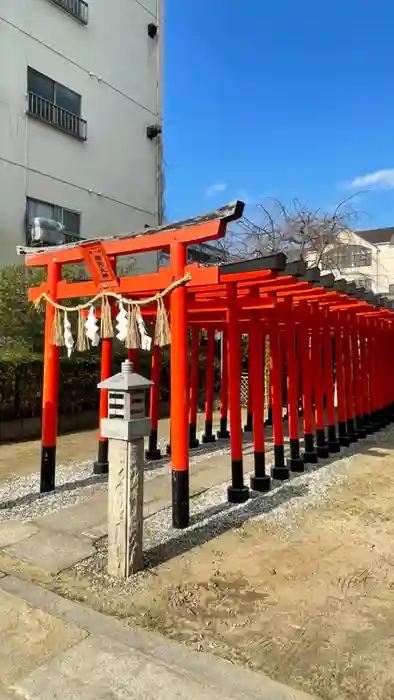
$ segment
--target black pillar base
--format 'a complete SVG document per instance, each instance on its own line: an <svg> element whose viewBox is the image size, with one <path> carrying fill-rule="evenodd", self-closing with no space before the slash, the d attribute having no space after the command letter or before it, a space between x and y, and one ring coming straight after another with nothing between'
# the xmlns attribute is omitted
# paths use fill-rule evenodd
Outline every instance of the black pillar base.
<svg viewBox="0 0 394 700"><path fill-rule="evenodd" d="M161 459L161 452L157 446L158 438L158 434L156 429L151 431L149 438L148 448L145 452L145 460L153 461Z"/></svg>
<svg viewBox="0 0 394 700"><path fill-rule="evenodd" d="M249 488L246 486L239 487L229 486L227 490L227 495L229 503L237 504L244 503L249 499Z"/></svg>
<svg viewBox="0 0 394 700"><path fill-rule="evenodd" d="M212 443L216 442L216 438L213 434L213 430L212 421L206 419L205 424L205 431L201 438L203 444Z"/></svg>
<svg viewBox="0 0 394 700"><path fill-rule="evenodd" d="M220 420L220 428L218 432L217 430L217 438L220 439L229 439L230 437L230 433L227 428L227 417L222 417Z"/></svg>
<svg viewBox="0 0 394 700"><path fill-rule="evenodd" d="M387 407L381 409L381 414L382 418L381 420L383 427L387 427L387 426L390 422L390 418L388 414Z"/></svg>
<svg viewBox="0 0 394 700"><path fill-rule="evenodd" d="M108 458L108 440L102 440L104 441L99 441L98 446L98 459L94 462L93 469L93 473L97 475L108 474L109 467Z"/></svg>
<svg viewBox="0 0 394 700"><path fill-rule="evenodd" d="M250 477L250 489L257 492L264 493L270 491L271 485L271 479L269 475L259 476L254 475Z"/></svg>
<svg viewBox="0 0 394 700"><path fill-rule="evenodd" d="M347 419L347 435L351 443L359 442L358 441L358 437L357 433L355 429L354 421L351 417L351 419Z"/></svg>
<svg viewBox="0 0 394 700"><path fill-rule="evenodd" d="M274 445L274 466L271 472L272 478L279 480L285 480L289 479L290 475L290 471L285 463L284 452L284 448L283 444L279 445Z"/></svg>
<svg viewBox="0 0 394 700"><path fill-rule="evenodd" d="M190 449L194 449L198 447L200 443L196 436L196 431L197 429L196 424L190 424L189 427L189 447Z"/></svg>
<svg viewBox="0 0 394 700"><path fill-rule="evenodd" d="M350 445L350 440L348 436L346 435L340 435L338 438L338 440L340 447L349 447Z"/></svg>
<svg viewBox="0 0 394 700"><path fill-rule="evenodd" d="M292 471L300 473L304 471L304 460L300 457L299 440L298 438L290 438L289 442L290 446L290 457L286 461L287 468Z"/></svg>
<svg viewBox="0 0 394 700"><path fill-rule="evenodd" d="M318 456L316 451L314 447L314 442L313 435L309 434L304 434L304 452L302 457L305 464L316 464L318 461Z"/></svg>
<svg viewBox="0 0 394 700"><path fill-rule="evenodd" d="M155 449L151 450L149 449L145 451L145 459L148 461L156 461L161 459L162 455L161 456L161 452L159 449Z"/></svg>
<svg viewBox="0 0 394 700"><path fill-rule="evenodd" d="M178 471L172 470L172 523L174 528L179 529L185 529L189 524L189 470Z"/></svg>
<svg viewBox="0 0 394 700"><path fill-rule="evenodd" d="M304 461L302 457L294 458L291 457L286 460L287 467L290 471L294 472L301 473L305 471L305 465Z"/></svg>
<svg viewBox="0 0 394 700"><path fill-rule="evenodd" d="M371 418L370 422L374 433L380 431L381 427L381 423L378 414L376 411L371 413Z"/></svg>
<svg viewBox="0 0 394 700"><path fill-rule="evenodd" d="M369 434L369 428L372 428L371 423L371 417L369 413L364 413L363 418L364 427L368 434Z"/></svg>
<svg viewBox="0 0 394 700"><path fill-rule="evenodd" d="M331 454L335 454L340 453L340 445L338 441L337 440L333 441L328 440L327 444L328 444L329 453Z"/></svg>
<svg viewBox="0 0 394 700"><path fill-rule="evenodd" d="M244 485L243 476L243 462L241 458L240 460L232 460L231 464L232 484L227 488L228 502L233 503L242 503L248 500L249 496L249 488Z"/></svg>
<svg viewBox="0 0 394 700"><path fill-rule="evenodd" d="M41 451L41 462L40 485L40 493L46 493L54 490L55 488L56 455L56 446L48 447L42 446Z"/></svg>
<svg viewBox="0 0 394 700"><path fill-rule="evenodd" d="M250 479L250 488L255 491L263 493L269 491L271 486L271 480L270 476L266 474L265 469L265 452L254 452L254 475Z"/></svg>
<svg viewBox="0 0 394 700"><path fill-rule="evenodd" d="M330 454L331 453L339 453L340 451L340 445L337 439L335 425L329 425L328 428L328 440L327 442Z"/></svg>
<svg viewBox="0 0 394 700"><path fill-rule="evenodd" d="M316 449L318 457L324 459L329 457L329 450L328 445L325 438L325 432L324 428L317 428L316 431Z"/></svg>
<svg viewBox="0 0 394 700"><path fill-rule="evenodd" d="M249 412L247 414L247 421L245 425L244 426L244 432L253 432L253 413Z"/></svg>
<svg viewBox="0 0 394 700"><path fill-rule="evenodd" d="M350 440L347 435L346 428L346 422L344 421L339 421L338 424L338 441L340 446L343 447L349 447L350 443Z"/></svg>
<svg viewBox="0 0 394 700"><path fill-rule="evenodd" d="M282 481L287 480L290 478L290 469L285 465L282 467L273 467L271 471L271 475L273 479Z"/></svg>
<svg viewBox="0 0 394 700"><path fill-rule="evenodd" d="M317 464L318 462L318 456L316 451L304 451L303 456L304 465L305 464Z"/></svg>
<svg viewBox="0 0 394 700"><path fill-rule="evenodd" d="M319 459L325 459L329 457L329 449L328 444L324 445L318 445L316 449L317 455Z"/></svg>
<svg viewBox="0 0 394 700"><path fill-rule="evenodd" d="M364 426L364 421L363 417L358 416L357 418L356 416L356 432L358 436L361 440L365 438L367 434L366 430Z"/></svg>

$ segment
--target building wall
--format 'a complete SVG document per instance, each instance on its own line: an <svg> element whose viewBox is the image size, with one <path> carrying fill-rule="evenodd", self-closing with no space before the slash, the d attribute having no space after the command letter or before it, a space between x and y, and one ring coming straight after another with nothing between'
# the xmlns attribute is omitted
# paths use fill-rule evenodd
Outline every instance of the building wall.
<svg viewBox="0 0 394 700"><path fill-rule="evenodd" d="M344 277L348 280L366 284L366 280L371 280L371 289L376 293L388 295L390 286L394 284L394 247L387 243L376 245L372 245L360 236L353 232L346 232L341 235L341 241L342 245L358 245L368 249L371 253L371 266L347 267L336 268L334 265L330 270L337 279ZM309 264L314 264L316 260L315 254L311 254L308 260Z"/></svg>
<svg viewBox="0 0 394 700"><path fill-rule="evenodd" d="M112 0L108 2L89 0L89 25L83 26L49 0L0 0L0 263L15 262L15 246L25 243L25 222L26 196L81 212L81 236L87 238L137 231L161 222L161 156L160 139L148 140L145 127L161 122L161 35L160 0ZM82 95L82 118L87 121L88 137L84 143L26 115L27 103L27 70L29 66ZM160 25L158 35L153 41L146 31L149 21ZM140 261L144 268L156 265L156 254Z"/></svg>

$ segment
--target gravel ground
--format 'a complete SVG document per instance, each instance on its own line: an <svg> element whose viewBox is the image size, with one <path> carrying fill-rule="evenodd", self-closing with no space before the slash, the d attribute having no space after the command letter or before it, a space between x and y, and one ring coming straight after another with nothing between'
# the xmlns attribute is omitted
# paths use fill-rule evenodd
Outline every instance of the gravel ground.
<svg viewBox="0 0 394 700"><path fill-rule="evenodd" d="M251 499L244 504L232 505L227 502L227 483L223 483L193 498L190 505L191 525L186 531L172 530L171 508L161 511L146 519L144 525L144 548L146 569L128 581L119 581L110 577L106 572L107 560L107 543L105 539L98 544L96 555L75 566L76 573L91 578L91 590L98 591L104 588L115 589L120 595L128 593L145 584L146 578L152 575L152 568L221 535L230 530L240 529L245 522L253 520L264 520L268 524L280 525L279 538L286 539L286 532L292 529L297 518L305 512L327 499L327 492L333 487L341 484L346 481L348 472L357 454L357 447L347 449L346 454L339 459L326 460L318 465L308 465L304 474L293 476L286 482L272 481L272 491L266 494L252 493ZM365 440L369 442L375 441L372 435ZM245 482L248 483L250 474L245 474Z"/></svg>
<svg viewBox="0 0 394 700"><path fill-rule="evenodd" d="M107 488L107 476L93 474L93 462L91 460L82 462L72 462L56 465L56 491L46 494L39 494L39 488L40 478L38 472L10 480L0 486L0 522L11 519L18 519L22 521L29 521L83 501L94 493ZM218 442L213 445L201 446L194 451L190 463L192 465L211 458L229 453L228 443ZM168 456L164 456L161 460L145 463L145 481L170 472L170 462Z"/></svg>
<svg viewBox="0 0 394 700"><path fill-rule="evenodd" d="M229 530L239 528L248 520L264 518L268 522L273 521L281 525L282 532L291 527L299 513L315 506L320 500L324 499L329 488L346 480L347 472L358 446L347 450L341 458L328 460L317 465L308 465L304 474L292 476L290 480L285 482L272 481L272 491L266 494L252 493L252 497L245 504L233 505L227 502L227 482L203 492L191 499L191 526L185 531L172 530L171 507L163 510L146 519L144 526L144 550L148 569L214 538ZM57 488L55 492L48 494L39 494L39 474L33 474L10 481L0 488L0 521L14 519L29 521L85 500L94 493L107 488L107 477L92 475L92 462L58 465L56 475ZM77 572L94 574L94 586L109 585L109 578L106 573L106 540L97 545L97 554L75 567ZM194 452L191 464L229 453L229 448L219 442L214 446L203 446ZM145 479L151 479L170 472L169 458L164 457L159 462L146 464ZM124 585L114 581L113 585L131 587L138 585L139 576ZM370 436L365 442L375 442L376 438ZM250 474L246 474L244 482L248 483ZM385 434L380 433L380 442Z"/></svg>

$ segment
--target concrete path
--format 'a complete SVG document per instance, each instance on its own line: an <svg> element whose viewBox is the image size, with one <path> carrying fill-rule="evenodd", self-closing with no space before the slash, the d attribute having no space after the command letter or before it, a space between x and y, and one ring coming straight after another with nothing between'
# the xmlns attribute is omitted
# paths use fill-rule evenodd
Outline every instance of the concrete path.
<svg viewBox="0 0 394 700"><path fill-rule="evenodd" d="M41 440L33 440L16 443L0 444L0 485L9 479L39 471ZM57 464L76 463L97 459L97 430L91 430L59 436L57 442ZM170 434L170 419L160 419L159 424L159 441L162 447L168 442ZM197 414L198 432L204 431L204 416L201 412ZM219 429L220 416L218 412L214 412L213 419L214 430ZM243 421L246 422L246 414L243 410Z"/></svg>
<svg viewBox="0 0 394 700"><path fill-rule="evenodd" d="M21 561L55 575L89 557L95 553L94 543L107 535L107 489L96 490L92 487L86 487L86 493L82 501L66 507L59 500L59 509L26 522L21 522L16 519L0 522L0 550ZM201 456L200 460L190 464L190 493L191 499L215 486L229 482L230 476L229 456L227 452L223 454L219 452ZM169 472L162 470L144 481L144 517L148 518L170 507L171 501L171 480ZM244 467L246 473L253 468L253 459L252 446L250 441L244 452ZM267 457L270 458L271 450L267 450Z"/></svg>
<svg viewBox="0 0 394 700"><path fill-rule="evenodd" d="M224 700L308 700L308 696L276 683L261 674L256 674L209 655L192 651L179 644L149 632L129 630L119 622L76 603L71 602L41 588L12 576L0 576L0 700L23 698L31 700L129 700L158 700L206 700L220 698Z"/></svg>

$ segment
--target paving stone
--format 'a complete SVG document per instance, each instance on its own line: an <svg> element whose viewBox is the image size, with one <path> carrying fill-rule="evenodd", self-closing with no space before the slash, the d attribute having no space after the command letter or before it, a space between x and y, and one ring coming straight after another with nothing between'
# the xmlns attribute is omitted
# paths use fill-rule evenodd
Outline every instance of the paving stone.
<svg viewBox="0 0 394 700"><path fill-rule="evenodd" d="M80 503L69 506L58 511L38 518L34 521L39 527L74 535L78 535L96 525L107 518L107 504L108 496L106 491L99 491Z"/></svg>
<svg viewBox="0 0 394 700"><path fill-rule="evenodd" d="M155 700L159 697L171 700L212 700L212 689L180 674L178 675L175 670L156 662L155 658L149 658L122 644L102 637L88 639L62 654L57 659L34 672L24 680L14 685L17 692L30 700L54 700L59 697L65 700ZM230 700L230 695L220 693L221 700Z"/></svg>
<svg viewBox="0 0 394 700"><path fill-rule="evenodd" d="M82 533L83 536L89 538L93 543L104 537L108 535L108 526L107 521L103 521L103 522L90 528Z"/></svg>
<svg viewBox="0 0 394 700"><path fill-rule="evenodd" d="M38 532L39 528L35 525L30 523L24 523L17 521L8 521L0 523L0 550L6 547L27 539Z"/></svg>
<svg viewBox="0 0 394 700"><path fill-rule="evenodd" d="M50 660L70 646L79 642L86 637L88 633L71 624L65 622L29 605L24 601L6 592L0 591L0 669L1 681L5 687L26 676L37 667ZM0 684L0 700L2 696L2 688Z"/></svg>
<svg viewBox="0 0 394 700"><path fill-rule="evenodd" d="M65 569L92 555L95 551L91 541L86 538L79 537L49 530L42 529L27 540L18 542L4 549L7 553L31 565L39 568L52 574L56 574Z"/></svg>

